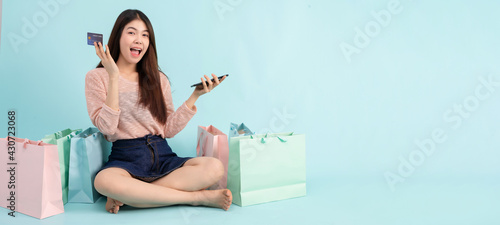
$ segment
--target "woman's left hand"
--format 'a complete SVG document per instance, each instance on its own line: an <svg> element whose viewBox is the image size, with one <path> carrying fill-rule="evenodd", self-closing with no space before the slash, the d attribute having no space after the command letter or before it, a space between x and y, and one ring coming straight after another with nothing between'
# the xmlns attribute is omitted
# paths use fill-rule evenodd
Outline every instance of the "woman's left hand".
<svg viewBox="0 0 500 225"><path fill-rule="evenodd" d="M211 91L217 86L224 80L225 80L226 76L219 80L218 77L213 74L212 75L214 82L211 81L208 76L204 75L204 79L205 77L206 81L202 78L201 77L201 81L202 85L198 85L193 92L186 102L186 104L189 108L193 110L195 109L194 105L197 99L202 95L207 93Z"/></svg>
<svg viewBox="0 0 500 225"><path fill-rule="evenodd" d="M213 74L211 74L213 78L214 82L212 82L210 78L206 75L204 75L205 81L202 77L201 79L200 77L202 85L197 85L193 93L195 95L198 97L211 91L216 87L224 80L225 80L226 76L219 80L217 76ZM208 82L208 86L207 84Z"/></svg>

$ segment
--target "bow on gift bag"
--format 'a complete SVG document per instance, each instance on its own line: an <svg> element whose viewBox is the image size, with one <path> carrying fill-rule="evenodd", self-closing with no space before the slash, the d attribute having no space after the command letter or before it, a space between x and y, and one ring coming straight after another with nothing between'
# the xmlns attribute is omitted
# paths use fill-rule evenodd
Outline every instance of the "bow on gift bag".
<svg viewBox="0 0 500 225"><path fill-rule="evenodd" d="M306 173L305 150L305 135L289 133L277 133L272 134L231 137L229 145L229 158L228 181L227 187L233 194L233 203L241 206L245 206L262 203L298 197L306 195Z"/></svg>
<svg viewBox="0 0 500 225"><path fill-rule="evenodd" d="M14 209L6 207L6 204L0 204L3 207L21 213L41 219L58 214L63 213L64 209L62 198L61 181L57 146L40 141L36 142L31 140L11 137L0 138L0 152L6 153L9 147L14 147L14 152L12 160L7 157L0 157L0 181L14 181L14 186L0 185L0 195L3 199L9 197L14 190ZM6 173L9 169L13 173ZM18 164L7 165L14 162Z"/></svg>
<svg viewBox="0 0 500 225"><path fill-rule="evenodd" d="M111 143L106 140L101 132L96 128L89 128L72 138L71 139L69 171L68 190L68 202L89 203L93 203L97 201L101 195L96 190L93 185L96 174L107 161L111 151Z"/></svg>
<svg viewBox="0 0 500 225"><path fill-rule="evenodd" d="M251 135L254 133L243 123L240 124L240 125L233 123L230 124L229 138L233 137L242 136L246 136Z"/></svg>
<svg viewBox="0 0 500 225"><path fill-rule="evenodd" d="M227 185L228 154L229 151L228 146L228 142L227 135L211 125L207 127L200 126L198 127L197 144L197 156L209 157L213 157L219 159L223 163L224 167L224 174L222 178L215 184L208 189L214 190L219 189L225 189Z"/></svg>
<svg viewBox="0 0 500 225"><path fill-rule="evenodd" d="M66 204L68 199L68 180L69 172L68 174L69 165L70 143L71 143L70 139L81 132L81 129L74 130L68 129L64 129L66 130L59 131L53 134L47 135L42 139L43 142L57 145L58 149L61 175L61 184L63 200L63 203Z"/></svg>

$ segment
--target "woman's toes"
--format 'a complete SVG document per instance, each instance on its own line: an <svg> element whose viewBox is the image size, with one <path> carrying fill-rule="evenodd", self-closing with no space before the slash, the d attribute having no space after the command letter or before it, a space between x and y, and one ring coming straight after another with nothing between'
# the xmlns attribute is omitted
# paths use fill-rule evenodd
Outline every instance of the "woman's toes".
<svg viewBox="0 0 500 225"><path fill-rule="evenodd" d="M121 201L115 200L114 199L115 205L119 206L123 206L124 205Z"/></svg>
<svg viewBox="0 0 500 225"><path fill-rule="evenodd" d="M105 207L108 212L116 214L118 213L120 206L123 206L123 203L119 201L108 197L107 202Z"/></svg>

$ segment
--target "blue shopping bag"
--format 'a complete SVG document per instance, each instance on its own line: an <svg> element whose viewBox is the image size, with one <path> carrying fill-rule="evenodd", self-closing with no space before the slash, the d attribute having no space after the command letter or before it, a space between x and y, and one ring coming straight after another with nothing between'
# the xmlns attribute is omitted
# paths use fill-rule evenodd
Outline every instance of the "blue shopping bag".
<svg viewBox="0 0 500 225"><path fill-rule="evenodd" d="M111 152L111 143L106 140L101 132L96 128L91 127L70 139L71 141L69 171L68 194L68 202L81 203L95 203L101 195L94 189L94 180L97 173L105 163L106 163Z"/></svg>

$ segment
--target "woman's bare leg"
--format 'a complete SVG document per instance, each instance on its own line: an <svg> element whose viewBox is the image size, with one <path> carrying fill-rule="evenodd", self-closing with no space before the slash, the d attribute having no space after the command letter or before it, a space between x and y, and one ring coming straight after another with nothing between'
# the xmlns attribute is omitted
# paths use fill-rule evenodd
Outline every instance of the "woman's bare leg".
<svg viewBox="0 0 500 225"><path fill-rule="evenodd" d="M220 160L212 157L197 157L188 160L183 166L175 170L166 176L159 179L151 183L154 184L159 185L183 191L197 191L205 189L213 185L219 181L224 174L224 167Z"/></svg>
<svg viewBox="0 0 500 225"><path fill-rule="evenodd" d="M226 189L210 191L206 190L196 191L182 191L159 185L144 182L134 178L125 170L118 168L109 168L99 172L96 177L94 184L97 191L102 194L108 197L108 203L110 198L116 209L110 209L114 213L118 212L119 203L123 202L125 204L136 207L157 207L181 204L197 205L201 205L220 208L227 210L231 204L232 200L232 196L230 191Z"/></svg>

